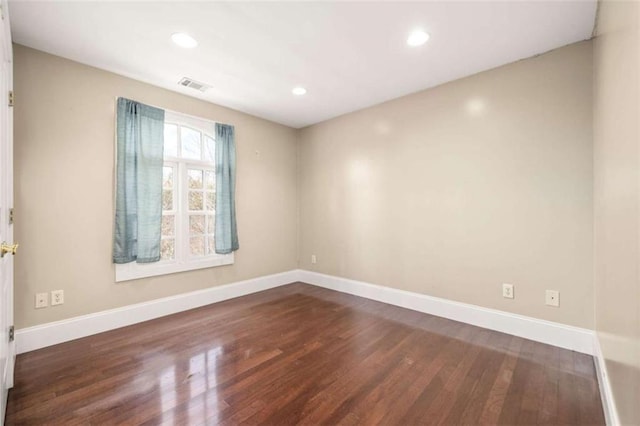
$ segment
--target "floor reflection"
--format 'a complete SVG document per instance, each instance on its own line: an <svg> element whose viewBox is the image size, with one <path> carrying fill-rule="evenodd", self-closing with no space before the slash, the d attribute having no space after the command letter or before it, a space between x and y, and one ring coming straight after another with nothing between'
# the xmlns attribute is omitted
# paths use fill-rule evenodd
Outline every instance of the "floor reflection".
<svg viewBox="0 0 640 426"><path fill-rule="evenodd" d="M176 405L177 400L176 389L176 373L175 366L171 366L161 372L158 382L159 384L160 397L162 413L162 419L163 423L173 423L173 409Z"/></svg>

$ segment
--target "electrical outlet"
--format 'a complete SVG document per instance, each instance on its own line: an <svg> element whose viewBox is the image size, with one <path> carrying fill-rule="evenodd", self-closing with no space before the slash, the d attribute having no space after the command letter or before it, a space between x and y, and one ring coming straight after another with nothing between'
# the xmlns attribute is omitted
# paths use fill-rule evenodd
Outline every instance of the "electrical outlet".
<svg viewBox="0 0 640 426"><path fill-rule="evenodd" d="M48 306L48 293L36 293L35 300L35 307L36 309L45 308Z"/></svg>
<svg viewBox="0 0 640 426"><path fill-rule="evenodd" d="M317 258L315 254L312 254L311 257L311 262L312 264L316 264L317 262Z"/></svg>
<svg viewBox="0 0 640 426"><path fill-rule="evenodd" d="M514 286L511 284L503 283L502 286L502 294L504 298L508 298L513 299L514 297Z"/></svg>
<svg viewBox="0 0 640 426"><path fill-rule="evenodd" d="M64 291L62 290L53 290L55 291L51 291L51 304L52 306L56 305L60 305L64 303Z"/></svg>
<svg viewBox="0 0 640 426"><path fill-rule="evenodd" d="M550 306L559 307L559 291L553 290L546 290L545 299L545 303Z"/></svg>

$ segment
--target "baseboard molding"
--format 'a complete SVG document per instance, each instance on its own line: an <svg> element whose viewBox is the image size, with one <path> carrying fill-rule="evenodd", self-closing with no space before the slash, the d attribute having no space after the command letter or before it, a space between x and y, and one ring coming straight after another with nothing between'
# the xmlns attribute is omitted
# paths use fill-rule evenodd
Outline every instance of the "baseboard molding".
<svg viewBox="0 0 640 426"><path fill-rule="evenodd" d="M620 425L614 400L607 370L605 360L597 333L594 333L594 354L596 371L599 385L603 408L606 420L606 424L610 426L616 426Z"/></svg>
<svg viewBox="0 0 640 426"><path fill-rule="evenodd" d="M489 329L564 348L587 354L594 355L594 331L534 318L430 296L343 278L300 269L299 274L299 280L306 283L378 301L389 304L462 322Z"/></svg>
<svg viewBox="0 0 640 426"><path fill-rule="evenodd" d="M164 298L85 315L17 330L16 335L16 350L18 354L65 342L149 320L195 308L253 293L295 282L299 280L299 270L293 270L285 272L214 287Z"/></svg>

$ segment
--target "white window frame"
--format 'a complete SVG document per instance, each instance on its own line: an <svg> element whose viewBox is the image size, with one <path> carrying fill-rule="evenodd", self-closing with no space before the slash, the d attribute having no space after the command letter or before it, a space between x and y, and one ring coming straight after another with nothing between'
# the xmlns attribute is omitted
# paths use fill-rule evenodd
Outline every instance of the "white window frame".
<svg viewBox="0 0 640 426"><path fill-rule="evenodd" d="M205 255L201 257L193 257L189 255L190 248L189 241L189 221L187 171L190 166L201 169L208 169L213 170L214 165L207 161L168 157L164 159L164 166L174 167L174 188L180 188L173 191L173 211L175 215L174 228L175 234L174 259L148 263L139 263L133 262L115 265L115 281L119 282L149 277L220 266L234 264L234 253ZM204 134L214 138L215 132L215 122L171 111L165 111L165 123L188 127L198 130L202 133L202 148L204 151ZM178 136L178 153L181 152L180 136ZM203 190L203 206L206 206L206 196Z"/></svg>

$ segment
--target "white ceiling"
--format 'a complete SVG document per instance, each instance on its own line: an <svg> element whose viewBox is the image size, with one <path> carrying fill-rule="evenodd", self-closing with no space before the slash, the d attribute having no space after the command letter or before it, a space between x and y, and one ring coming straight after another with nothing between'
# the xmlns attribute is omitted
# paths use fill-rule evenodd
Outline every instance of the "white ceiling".
<svg viewBox="0 0 640 426"><path fill-rule="evenodd" d="M527 57L591 37L596 11L596 1L510 1L348 2L149 2L23 1L10 1L9 11L14 41L24 45L298 128ZM170 34L181 31L191 34L200 43L196 49L182 49L171 43ZM414 28L423 28L432 36L422 47L407 47L406 37ZM212 89L204 93L178 86L176 82L185 76L212 85ZM304 86L309 92L303 97L292 96L291 89L298 85Z"/></svg>

